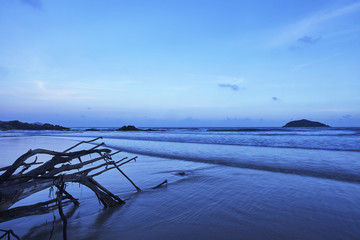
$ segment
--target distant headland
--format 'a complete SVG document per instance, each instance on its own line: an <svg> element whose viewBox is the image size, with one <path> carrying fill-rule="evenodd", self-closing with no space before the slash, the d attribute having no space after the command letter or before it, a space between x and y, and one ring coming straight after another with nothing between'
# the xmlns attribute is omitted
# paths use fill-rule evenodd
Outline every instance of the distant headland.
<svg viewBox="0 0 360 240"><path fill-rule="evenodd" d="M282 127L330 127L330 126L323 123L318 122L314 121L311 121L306 119L303 119L299 120L291 121L287 123Z"/></svg>
<svg viewBox="0 0 360 240"><path fill-rule="evenodd" d="M17 120L13 120L15 121L0 121L0 130L4 131L9 130L59 130L63 131L66 130L66 131L71 129L69 128L58 125L54 125L47 123L43 124L39 123L29 123L21 122Z"/></svg>

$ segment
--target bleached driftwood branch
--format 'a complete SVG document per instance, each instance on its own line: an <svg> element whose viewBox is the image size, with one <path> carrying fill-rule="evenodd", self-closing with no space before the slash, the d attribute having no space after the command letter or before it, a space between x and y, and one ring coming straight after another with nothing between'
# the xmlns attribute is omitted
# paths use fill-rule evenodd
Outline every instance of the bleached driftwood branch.
<svg viewBox="0 0 360 240"><path fill-rule="evenodd" d="M75 205L79 205L78 200L65 190L66 184L70 182L82 184L92 190L96 195L99 201L106 207L112 206L125 203L122 199L118 197L95 180L94 177L115 168L127 178L139 192L141 190L134 183L119 167L136 159L137 157L129 159L126 157L116 161L111 158L121 151L113 152L108 148L99 148L105 144L101 143L91 148L77 151L69 152L84 143L92 143L102 137L78 143L62 152L53 151L45 149L38 149L30 150L21 156L10 166L0 168L0 172L4 172L0 175L0 222L2 222L21 217L45 213L58 208L65 227L66 227L66 220L62 210L62 206L72 202ZM11 208L17 202L35 193L52 187L57 189L56 198L31 205ZM38 155L46 155L50 157L49 161L41 162L37 162L37 158L31 162L25 162L30 158ZM93 154L98 155L94 159L89 156ZM64 230L64 239L66 239L66 229Z"/></svg>

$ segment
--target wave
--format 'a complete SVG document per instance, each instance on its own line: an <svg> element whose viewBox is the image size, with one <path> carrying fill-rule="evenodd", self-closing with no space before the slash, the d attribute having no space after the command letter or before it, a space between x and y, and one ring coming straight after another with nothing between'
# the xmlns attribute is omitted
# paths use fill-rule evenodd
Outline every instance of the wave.
<svg viewBox="0 0 360 240"><path fill-rule="evenodd" d="M359 140L357 137L351 137L344 139L335 139L334 137L328 138L306 138L308 137L300 138L287 139L275 138L262 138L262 135L251 138L239 138L225 135L223 136L195 135L190 134L186 136L179 136L179 134L153 135L143 134L139 135L135 133L125 135L121 135L109 133L110 134L102 134L103 138L112 139L153 142L176 143L207 144L214 144L224 146L235 146L258 147L270 148L293 149L316 150L338 151L353 152L360 152L360 145L358 144ZM50 134L47 136L68 137L80 137L95 138L100 136L98 134L90 133L85 134L83 133L78 134Z"/></svg>
<svg viewBox="0 0 360 240"><path fill-rule="evenodd" d="M156 142L179 143L203 144L213 144L227 146L239 146L254 147L277 148L293 149L316 150L339 151L360 152L360 149L344 148L315 147L307 146L298 146L300 145L295 146L295 145L291 146L271 144L262 144L244 143L218 142L214 142L208 141L210 142L199 141L187 139L161 139L157 138L153 139L145 137L128 137L110 136L106 136L106 138L113 139L128 140L132 140L136 141L138 140L143 141Z"/></svg>
<svg viewBox="0 0 360 240"><path fill-rule="evenodd" d="M274 129L270 129L254 128L238 128L234 129L222 128L220 129L209 129L206 131L211 132L271 132L275 131L280 132L294 132L293 130L283 129L277 129L279 128Z"/></svg>
<svg viewBox="0 0 360 240"><path fill-rule="evenodd" d="M150 151L136 149L132 148L120 147L113 145L108 145L109 147L120 150L130 153L161 158L172 159L195 162L206 163L238 168L265 171L277 173L291 174L303 176L314 177L347 182L356 183L360 183L360 174L356 173L340 171L337 169L330 170L328 169L322 169L320 165L317 169L306 168L297 168L300 166L292 167L291 165L287 166L283 166L273 165L261 163L253 163L237 161L228 161L222 158L221 159L212 157L198 157L182 156L174 154L169 154Z"/></svg>

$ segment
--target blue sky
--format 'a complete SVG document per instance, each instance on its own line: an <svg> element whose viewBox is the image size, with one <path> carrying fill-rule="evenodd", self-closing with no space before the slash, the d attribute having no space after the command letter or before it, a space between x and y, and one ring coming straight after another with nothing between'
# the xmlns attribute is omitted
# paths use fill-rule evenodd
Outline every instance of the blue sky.
<svg viewBox="0 0 360 240"><path fill-rule="evenodd" d="M214 1L210 0L172 1L70 0L55 1L35 0L0 0L0 120L18 120L30 122L47 122L71 126L120 126L126 124L134 124L138 126L280 126L291 120L306 118L323 122L335 126L360 126L360 1L350 0L322 0L308 1L294 0Z"/></svg>

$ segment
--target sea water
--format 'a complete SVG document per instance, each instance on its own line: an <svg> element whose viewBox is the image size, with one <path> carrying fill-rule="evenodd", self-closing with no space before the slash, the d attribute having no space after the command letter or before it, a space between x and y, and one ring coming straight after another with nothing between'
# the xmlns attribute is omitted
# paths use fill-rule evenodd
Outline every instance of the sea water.
<svg viewBox="0 0 360 240"><path fill-rule="evenodd" d="M75 138L93 138L102 136L109 147L138 154L164 158L224 165L239 168L247 168L268 171L332 179L351 182L360 182L360 128L155 128L154 131L132 131L128 132L118 131L109 131L87 132L80 129L76 131L51 133L51 135ZM40 132L45 136L49 133ZM25 134L33 134L31 131Z"/></svg>
<svg viewBox="0 0 360 240"><path fill-rule="evenodd" d="M66 132L43 131L39 132L27 131L1 132L2 139L43 136L60 138L75 141L88 140L102 135L107 146L131 155L139 155L137 167L125 169L144 190L140 194L118 185L116 175L104 176L100 181L117 194L128 192L123 196L128 201L121 209L97 211L93 201L84 201L77 211L77 216L69 219L71 223L69 231L78 239L111 239L120 236L124 239L268 239L357 239L360 234L360 128L154 128L155 131L122 132L109 129L93 132L76 129ZM170 182L167 187L153 191L151 187L165 178Z"/></svg>

